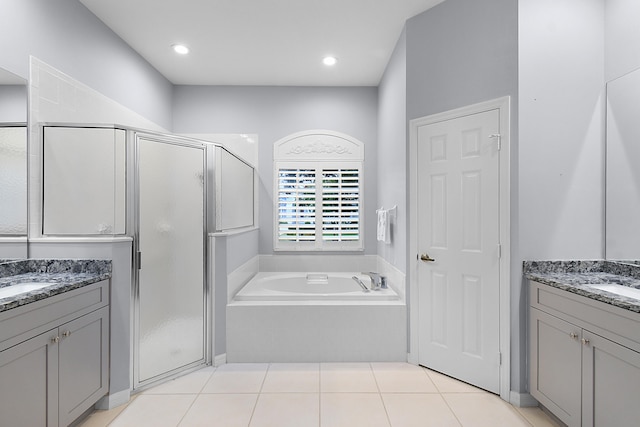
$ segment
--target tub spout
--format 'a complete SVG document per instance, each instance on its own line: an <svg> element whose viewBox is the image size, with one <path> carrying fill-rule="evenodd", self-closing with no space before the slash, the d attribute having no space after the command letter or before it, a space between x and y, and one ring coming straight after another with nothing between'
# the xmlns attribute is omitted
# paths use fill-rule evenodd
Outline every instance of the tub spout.
<svg viewBox="0 0 640 427"><path fill-rule="evenodd" d="M356 276L352 276L352 279L358 283L363 289L364 292L369 292L369 290L363 282Z"/></svg>
<svg viewBox="0 0 640 427"><path fill-rule="evenodd" d="M386 277L374 272L364 272L361 274L368 275L371 279L372 284L371 289L373 290L388 289Z"/></svg>

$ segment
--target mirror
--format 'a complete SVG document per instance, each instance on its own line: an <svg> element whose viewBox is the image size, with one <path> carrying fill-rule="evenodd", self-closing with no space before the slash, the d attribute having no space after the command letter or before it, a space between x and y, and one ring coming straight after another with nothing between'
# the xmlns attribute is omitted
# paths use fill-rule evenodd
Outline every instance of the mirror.
<svg viewBox="0 0 640 427"><path fill-rule="evenodd" d="M0 68L0 219L0 259L26 258L27 253L27 139L27 81Z"/></svg>
<svg viewBox="0 0 640 427"><path fill-rule="evenodd" d="M606 258L610 260L631 261L640 259L640 119L637 114L640 109L640 68L630 73L611 81L607 85L606 148Z"/></svg>

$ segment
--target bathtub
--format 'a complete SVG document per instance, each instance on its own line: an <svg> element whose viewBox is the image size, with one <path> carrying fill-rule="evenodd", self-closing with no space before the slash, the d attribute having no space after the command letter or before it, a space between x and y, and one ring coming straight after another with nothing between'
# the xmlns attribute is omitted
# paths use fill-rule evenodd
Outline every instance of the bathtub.
<svg viewBox="0 0 640 427"><path fill-rule="evenodd" d="M352 277L357 276L367 287L371 287L371 281L369 277L360 273L287 273L259 272L235 295L235 301L344 301L348 300L367 301L390 301L399 299L397 294L392 288L365 292L359 284Z"/></svg>
<svg viewBox="0 0 640 427"><path fill-rule="evenodd" d="M370 278L362 273L303 273L259 272L227 303L226 358L227 362L352 362L407 361L407 313L405 303L393 289L393 283L389 289L365 292L352 278L355 274L369 287L371 283Z"/></svg>

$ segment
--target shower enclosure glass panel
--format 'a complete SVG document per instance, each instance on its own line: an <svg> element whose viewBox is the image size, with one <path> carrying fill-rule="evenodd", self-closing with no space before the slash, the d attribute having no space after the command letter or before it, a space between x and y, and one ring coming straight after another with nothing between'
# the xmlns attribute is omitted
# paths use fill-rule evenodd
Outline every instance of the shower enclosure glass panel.
<svg viewBox="0 0 640 427"><path fill-rule="evenodd" d="M139 137L137 142L138 160L138 232L137 245L139 253L138 277L137 356L134 360L137 366L136 386L162 378L199 363L205 363L205 278L204 271L205 249L205 220L204 189L205 151L203 146L196 147Z"/></svg>

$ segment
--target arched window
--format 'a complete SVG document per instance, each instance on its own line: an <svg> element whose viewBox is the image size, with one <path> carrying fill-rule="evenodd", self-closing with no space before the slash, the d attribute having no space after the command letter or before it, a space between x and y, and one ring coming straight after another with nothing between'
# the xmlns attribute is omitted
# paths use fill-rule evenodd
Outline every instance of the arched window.
<svg viewBox="0 0 640 427"><path fill-rule="evenodd" d="M274 144L274 194L276 198L275 208L274 249L293 251L345 251L363 249L362 232L362 172L364 157L364 144L356 139L344 134L323 130L302 132L287 136Z"/></svg>

